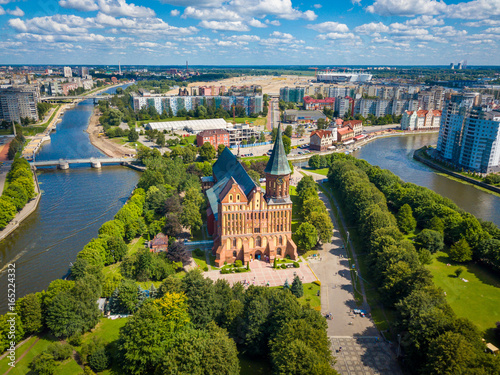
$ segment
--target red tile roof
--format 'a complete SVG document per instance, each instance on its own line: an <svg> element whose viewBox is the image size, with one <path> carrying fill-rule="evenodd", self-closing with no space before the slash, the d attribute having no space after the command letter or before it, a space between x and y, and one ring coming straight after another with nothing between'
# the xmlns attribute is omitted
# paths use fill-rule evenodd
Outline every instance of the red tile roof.
<svg viewBox="0 0 500 375"><path fill-rule="evenodd" d="M337 131L339 134L344 135L348 134L353 132L353 130L348 127L340 127L342 128L338 128Z"/></svg>
<svg viewBox="0 0 500 375"><path fill-rule="evenodd" d="M326 136L332 137L332 131L326 130L316 130L311 133L311 138L313 135L317 135L321 138L322 138Z"/></svg>

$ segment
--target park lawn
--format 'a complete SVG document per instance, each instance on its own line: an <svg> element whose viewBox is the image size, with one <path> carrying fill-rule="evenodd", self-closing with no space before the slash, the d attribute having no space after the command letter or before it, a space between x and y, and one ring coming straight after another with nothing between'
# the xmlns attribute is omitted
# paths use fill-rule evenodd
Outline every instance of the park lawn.
<svg viewBox="0 0 500 375"><path fill-rule="evenodd" d="M304 295L297 299L304 305L309 304L311 308L321 312L321 296L317 295L321 288L320 286L314 283L305 283L303 285Z"/></svg>
<svg viewBox="0 0 500 375"><path fill-rule="evenodd" d="M492 330L495 326L495 322L500 321L500 312L498 308L500 305L500 279L490 271L476 264L459 265L450 261L447 254L443 252L439 252L434 255L433 263L427 267L434 277L434 281L435 285L442 288L446 293L446 299L458 317L468 318L475 323L485 336L488 341L492 341L499 347L499 342L494 340L494 336ZM458 279L453 272L459 267L465 268L463 272ZM468 282L461 281L464 277ZM451 267L446 265L451 263Z"/></svg>
<svg viewBox="0 0 500 375"><path fill-rule="evenodd" d="M48 121L42 124L38 125L29 126L23 127L23 135L28 136L33 136L43 132L54 118L57 112L61 106L61 104L60 104L55 107L55 108L52 114L48 120Z"/></svg>
<svg viewBox="0 0 500 375"><path fill-rule="evenodd" d="M311 172L322 175L327 176L328 174L329 168L323 168L319 169L311 170Z"/></svg>
<svg viewBox="0 0 500 375"><path fill-rule="evenodd" d="M205 253L201 256L196 255L194 252L191 252L193 259L197 265L201 270L203 270L207 267L206 257Z"/></svg>
<svg viewBox="0 0 500 375"><path fill-rule="evenodd" d="M269 156L265 155L261 155L263 156L258 156L244 157L240 158L244 161L265 161L267 162L269 160ZM242 148L240 149L241 153L245 153L244 150L246 149Z"/></svg>
<svg viewBox="0 0 500 375"><path fill-rule="evenodd" d="M215 263L216 257L216 256L211 253L211 250L209 253L210 266L213 268L218 268Z"/></svg>
<svg viewBox="0 0 500 375"><path fill-rule="evenodd" d="M144 242L147 240L142 236L137 239L135 239L129 244L128 245L129 250L128 251L128 255L131 255L135 253L140 249L141 249L145 247Z"/></svg>
<svg viewBox="0 0 500 375"><path fill-rule="evenodd" d="M82 373L83 371L82 369L74 359L70 357L70 358L62 362L56 367L56 371L55 373L59 375L73 375Z"/></svg>
<svg viewBox="0 0 500 375"><path fill-rule="evenodd" d="M30 372L28 367L33 358L42 352L47 349L48 346L57 340L52 335L44 334L40 339L33 347L11 370L8 374L17 375L22 375L26 374ZM0 365L0 373L4 374L7 370L11 368L8 364L4 359ZM17 358L19 358L29 346L26 346L22 352L18 351L16 354Z"/></svg>
<svg viewBox="0 0 500 375"><path fill-rule="evenodd" d="M194 143L196 139L196 135L191 135L189 136L181 138L184 139L189 143L187 144L194 144Z"/></svg>
<svg viewBox="0 0 500 375"><path fill-rule="evenodd" d="M30 339L16 349L16 358L18 358L35 342L38 337L39 336L32 336ZM4 374L7 370L11 368L7 363L11 361L5 357L1 362L0 360L0 374Z"/></svg>

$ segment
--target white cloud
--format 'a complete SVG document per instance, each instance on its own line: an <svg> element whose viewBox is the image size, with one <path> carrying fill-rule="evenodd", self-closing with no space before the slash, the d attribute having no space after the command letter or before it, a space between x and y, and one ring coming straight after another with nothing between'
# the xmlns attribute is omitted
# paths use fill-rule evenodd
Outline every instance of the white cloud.
<svg viewBox="0 0 500 375"><path fill-rule="evenodd" d="M60 0L59 5L64 8L73 9L81 11L94 11L100 9L94 0Z"/></svg>
<svg viewBox="0 0 500 375"><path fill-rule="evenodd" d="M354 30L356 33L363 34L384 33L389 31L389 27L382 23L383 22L374 23L376 22L372 22L370 23L361 25L356 27Z"/></svg>
<svg viewBox="0 0 500 375"><path fill-rule="evenodd" d="M132 45L140 47L145 47L150 48L159 47L160 45L159 43L151 42L136 42L132 43Z"/></svg>
<svg viewBox="0 0 500 375"><path fill-rule="evenodd" d="M20 9L20 8L16 6L16 8L14 10L8 9L5 11L10 15L11 15L19 17L23 17L25 15L24 11Z"/></svg>
<svg viewBox="0 0 500 375"><path fill-rule="evenodd" d="M269 24L275 26L281 26L281 25L280 21L276 20L270 21L266 19L265 22L267 24Z"/></svg>
<svg viewBox="0 0 500 375"><path fill-rule="evenodd" d="M5 10L0 6L0 15L4 15L5 14Z"/></svg>
<svg viewBox="0 0 500 375"><path fill-rule="evenodd" d="M451 18L472 19L485 19L500 15L500 0L473 0L475 1L466 2L455 4L448 5L446 13L446 16Z"/></svg>
<svg viewBox="0 0 500 375"><path fill-rule="evenodd" d="M266 28L267 26L267 25L258 20L254 18L252 18L248 23L250 26L258 28Z"/></svg>
<svg viewBox="0 0 500 375"><path fill-rule="evenodd" d="M336 22L322 22L324 23L316 24L311 24L307 25L307 28L323 33L332 32L348 32L349 30L348 26L344 24Z"/></svg>
<svg viewBox="0 0 500 375"><path fill-rule="evenodd" d="M446 11L446 5L443 1L429 0L376 0L373 4L365 8L367 12L387 16L393 16L397 15L404 16L427 15L436 15Z"/></svg>
<svg viewBox="0 0 500 375"><path fill-rule="evenodd" d="M344 33L332 32L330 33L324 34L320 34L319 33L318 38L322 40L331 40L344 39L348 39L355 40L360 38L358 37L352 33Z"/></svg>
<svg viewBox="0 0 500 375"><path fill-rule="evenodd" d="M12 19L8 21L9 25L19 32L27 32L37 34L80 34L87 33L89 27L95 27L95 23L92 19L71 15L54 15L56 16L38 17L24 21L19 18Z"/></svg>
<svg viewBox="0 0 500 375"><path fill-rule="evenodd" d="M170 14L170 15L174 17L179 16L180 12L179 10L175 9L171 11Z"/></svg>
<svg viewBox="0 0 500 375"><path fill-rule="evenodd" d="M292 4L291 0L233 0L228 3L238 14L261 18L269 15L273 15L279 18L291 20L304 19L309 20L313 20L317 18L317 15L313 11L309 10L305 12L302 12L292 7Z"/></svg>
<svg viewBox="0 0 500 375"><path fill-rule="evenodd" d="M500 20L496 20L487 19L483 20L474 22L470 22L464 23L464 26L471 27L493 26L500 26Z"/></svg>
<svg viewBox="0 0 500 375"><path fill-rule="evenodd" d="M484 31L485 33L500 34L500 27L492 27L494 28L489 28Z"/></svg>
<svg viewBox="0 0 500 375"><path fill-rule="evenodd" d="M432 29L437 36L445 37L449 38L454 37L463 37L467 35L467 31L463 30L457 30L452 26L446 26L442 27L436 27L432 28Z"/></svg>
<svg viewBox="0 0 500 375"><path fill-rule="evenodd" d="M96 18L97 25L104 26L110 26L118 28L125 33L134 34L151 34L151 33L167 35L189 35L198 32L198 29L194 27L177 27L169 25L159 18L142 18L138 19L132 18L116 18L99 12Z"/></svg>
<svg viewBox="0 0 500 375"><path fill-rule="evenodd" d="M436 26L443 25L445 24L443 19L437 19L427 15L423 15L421 16L416 18L405 22L406 25L421 26Z"/></svg>
<svg viewBox="0 0 500 375"><path fill-rule="evenodd" d="M323 8L322 7L322 5L320 4L314 4L313 7L317 9Z"/></svg>
<svg viewBox="0 0 500 375"><path fill-rule="evenodd" d="M74 35L43 35L27 33L16 34L16 39L22 39L30 41L45 42L82 42L105 43L111 43L120 39L113 37L106 37L102 35L96 34ZM121 41L130 40L130 38L120 38Z"/></svg>
<svg viewBox="0 0 500 375"><path fill-rule="evenodd" d="M248 31L250 30L248 26L244 24L240 21L204 21L206 20L199 22L199 26L205 28L214 30L237 31Z"/></svg>
<svg viewBox="0 0 500 375"><path fill-rule="evenodd" d="M218 7L222 5L222 3L226 1L227 0L159 0L163 3L170 4L170 5L187 7L188 6L192 6L213 7Z"/></svg>
<svg viewBox="0 0 500 375"><path fill-rule="evenodd" d="M99 9L104 13L115 17L119 16L136 17L151 17L155 16L155 12L151 9L143 6L138 6L133 4L129 4L124 0L98 0Z"/></svg>
<svg viewBox="0 0 500 375"><path fill-rule="evenodd" d="M287 39L294 39L293 35L292 35L288 33L284 33L277 31L275 31L269 35L272 37L275 37Z"/></svg>
<svg viewBox="0 0 500 375"><path fill-rule="evenodd" d="M3 5L10 3L8 2L11 2L11 0L0 0L0 4L4 4Z"/></svg>
<svg viewBox="0 0 500 375"><path fill-rule="evenodd" d="M229 19L234 20L239 20L242 18L235 12L224 8L216 9L197 9L193 7L187 7L184 11L182 17L185 18L189 17L202 20L225 20Z"/></svg>
<svg viewBox="0 0 500 375"><path fill-rule="evenodd" d="M255 35L230 35L232 36L225 37L225 39L232 40L236 40L248 42L253 42L261 40L259 39L261 38Z"/></svg>

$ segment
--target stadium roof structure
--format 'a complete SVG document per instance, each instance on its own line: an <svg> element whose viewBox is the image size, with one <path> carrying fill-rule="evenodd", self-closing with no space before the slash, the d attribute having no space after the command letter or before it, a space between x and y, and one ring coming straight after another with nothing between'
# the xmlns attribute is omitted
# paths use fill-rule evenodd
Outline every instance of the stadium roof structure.
<svg viewBox="0 0 500 375"><path fill-rule="evenodd" d="M218 119L187 120L181 121L176 121L154 122L148 123L146 126L147 129L164 131L162 130L184 130L196 133L204 130L215 129L226 129L229 125L223 117Z"/></svg>

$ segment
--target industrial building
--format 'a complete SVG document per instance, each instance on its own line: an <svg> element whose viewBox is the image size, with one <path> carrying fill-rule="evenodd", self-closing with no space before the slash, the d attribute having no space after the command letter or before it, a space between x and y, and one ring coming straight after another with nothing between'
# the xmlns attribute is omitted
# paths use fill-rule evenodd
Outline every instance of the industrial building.
<svg viewBox="0 0 500 375"><path fill-rule="evenodd" d="M226 129L229 125L223 117L218 119L204 119L200 120L178 121L152 122L145 125L146 129L163 131L164 130L171 131L180 130L184 130L196 134L200 132L205 130L222 129Z"/></svg>

